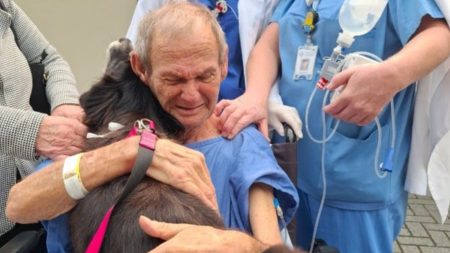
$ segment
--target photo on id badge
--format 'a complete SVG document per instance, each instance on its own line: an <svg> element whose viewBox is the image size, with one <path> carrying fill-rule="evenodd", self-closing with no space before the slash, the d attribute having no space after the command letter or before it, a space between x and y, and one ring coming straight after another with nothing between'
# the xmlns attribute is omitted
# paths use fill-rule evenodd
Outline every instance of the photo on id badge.
<svg viewBox="0 0 450 253"><path fill-rule="evenodd" d="M309 63L309 59L302 59L300 69L302 71L306 71L308 69Z"/></svg>

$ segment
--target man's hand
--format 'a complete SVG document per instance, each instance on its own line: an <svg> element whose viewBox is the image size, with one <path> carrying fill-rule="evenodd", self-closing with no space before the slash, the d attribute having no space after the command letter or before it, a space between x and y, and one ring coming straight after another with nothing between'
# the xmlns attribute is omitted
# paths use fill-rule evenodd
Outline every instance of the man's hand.
<svg viewBox="0 0 450 253"><path fill-rule="evenodd" d="M169 253L173 252L182 253L191 253L213 252L222 253L234 252L247 253L260 253L268 246L261 243L244 233L231 230L222 230L207 226L203 226L184 224L175 224L153 221L141 215L139 223L143 231L149 235L167 241L162 244L149 253Z"/></svg>
<svg viewBox="0 0 450 253"><path fill-rule="evenodd" d="M80 122L84 122L83 121L85 115L84 111L79 105L69 104L58 105L51 113L51 116L58 116L63 117L76 119Z"/></svg>
<svg viewBox="0 0 450 253"><path fill-rule="evenodd" d="M79 121L75 119L55 116L45 116L42 122L37 135L35 147L37 153L53 160L57 160L65 157L71 155L81 152L84 146L87 130L87 128Z"/></svg>
<svg viewBox="0 0 450 253"><path fill-rule="evenodd" d="M153 160L149 170L147 171L147 175L160 181L197 197L210 207L218 212L215 190L208 171L203 154L197 151L188 148L165 139L159 139L156 144L156 146Z"/></svg>
<svg viewBox="0 0 450 253"><path fill-rule="evenodd" d="M378 64L370 64L353 67L346 70L336 75L326 89L334 90L341 86L344 88L332 103L324 107L324 111L334 117L341 120L359 125L366 125L373 121L383 108L401 88L401 81L397 79L396 70L385 63Z"/></svg>
<svg viewBox="0 0 450 253"><path fill-rule="evenodd" d="M267 112L267 102L259 102L246 93L242 95L234 100L222 100L217 104L214 112L220 119L219 124L221 133L225 138L232 139L244 128L253 123L257 124L259 129L267 139L268 137Z"/></svg>

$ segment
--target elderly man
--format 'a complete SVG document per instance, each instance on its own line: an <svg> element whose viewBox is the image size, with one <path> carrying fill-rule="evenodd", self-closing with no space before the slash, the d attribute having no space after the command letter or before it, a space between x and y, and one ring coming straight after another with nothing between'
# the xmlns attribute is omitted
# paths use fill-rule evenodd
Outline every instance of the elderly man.
<svg viewBox="0 0 450 253"><path fill-rule="evenodd" d="M206 160L217 194L219 209L227 226L252 232L257 239L269 244L281 243L278 220L273 203L274 195L279 198L284 214L279 217L282 222L289 222L295 212L298 202L298 198L295 188L286 175L277 164L263 135L253 127L245 128L233 141L221 137L217 117L212 115L216 104L220 83L227 74L227 48L223 33L214 17L206 8L192 4L185 3L167 5L144 18L139 31L140 35L136 44L136 52L131 54L131 63L134 71L143 82L148 85L158 99L163 109L173 116L184 126L185 130L178 140L188 146L205 154ZM8 208L8 214L11 218L27 222L51 217L71 209L76 203L68 197L61 178L61 163L55 163L17 186L29 191L41 182L47 182L38 192L26 197L17 195L13 190ZM86 153L81 156L80 166L81 182L89 190L128 172L130 167L136 156L137 139L128 139L96 151ZM158 140L156 147L156 157L159 161L154 160L148 174L160 180L193 194L210 203L215 200L212 194L208 173L202 170L190 178L191 171L170 177L170 173L176 173L170 169L186 167L183 163L170 164L169 170L165 168L167 160L162 156L167 155L169 160L178 158L172 156L188 157L179 153L158 155L158 148L169 152L171 148L162 147L164 142L182 151L180 147L165 140ZM57 185L57 191L51 189L52 184ZM40 203L41 208L31 206L36 203ZM99 160L103 160L100 165L95 164Z"/></svg>
<svg viewBox="0 0 450 253"><path fill-rule="evenodd" d="M223 33L215 18L208 9L203 6L186 3L177 4L167 4L142 19L136 43L136 50L131 56L131 63L134 71L151 89L161 104L162 108L178 120L184 127L186 132L178 139L190 147L205 154L206 160L217 195L219 210L226 226L250 232L258 239L267 243L280 243L278 222L273 204L274 195L283 200L281 206L285 215L279 219L289 222L297 200L296 190L286 175L278 165L264 136L253 126L248 127L239 132L234 139L230 140L222 137L219 128L219 119L213 114L219 91L220 83L227 75L227 48Z"/></svg>

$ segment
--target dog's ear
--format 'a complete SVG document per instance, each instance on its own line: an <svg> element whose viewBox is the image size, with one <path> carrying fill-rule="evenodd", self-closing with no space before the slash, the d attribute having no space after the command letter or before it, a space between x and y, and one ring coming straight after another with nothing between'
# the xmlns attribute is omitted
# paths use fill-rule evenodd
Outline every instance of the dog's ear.
<svg viewBox="0 0 450 253"><path fill-rule="evenodd" d="M130 65L130 54L133 49L132 43L129 39L125 38L120 39L112 42L108 47L106 56L107 62L105 71L105 75L114 77L119 78L127 71Z"/></svg>

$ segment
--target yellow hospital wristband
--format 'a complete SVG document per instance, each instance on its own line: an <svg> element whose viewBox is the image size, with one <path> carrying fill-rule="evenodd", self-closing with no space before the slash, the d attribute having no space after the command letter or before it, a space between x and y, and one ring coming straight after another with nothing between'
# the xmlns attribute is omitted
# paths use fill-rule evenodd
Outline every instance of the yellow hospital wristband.
<svg viewBox="0 0 450 253"><path fill-rule="evenodd" d="M82 153L80 153L69 157L65 159L63 170L63 177L65 189L68 194L72 199L77 200L84 198L88 193L87 189L84 186L81 180L80 170L79 166Z"/></svg>

